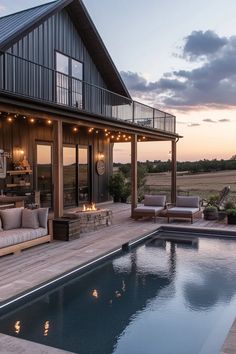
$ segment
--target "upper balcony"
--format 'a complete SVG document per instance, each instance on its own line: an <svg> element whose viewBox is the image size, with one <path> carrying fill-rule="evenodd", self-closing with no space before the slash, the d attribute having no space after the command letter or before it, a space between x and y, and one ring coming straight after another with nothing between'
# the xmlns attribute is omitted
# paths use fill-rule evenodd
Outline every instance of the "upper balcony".
<svg viewBox="0 0 236 354"><path fill-rule="evenodd" d="M95 85L85 82L43 66L8 53L0 53L0 91L13 94L19 97L29 98L42 103L53 103L65 107L69 107L85 113L98 115L104 118L114 119L136 124L174 134L176 133L176 119L173 115L132 100Z"/></svg>

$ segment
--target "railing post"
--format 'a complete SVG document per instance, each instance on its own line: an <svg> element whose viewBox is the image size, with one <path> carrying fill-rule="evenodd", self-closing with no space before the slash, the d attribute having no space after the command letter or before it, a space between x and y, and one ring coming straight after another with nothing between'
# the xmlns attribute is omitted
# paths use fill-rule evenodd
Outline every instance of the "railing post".
<svg viewBox="0 0 236 354"><path fill-rule="evenodd" d="M176 202L177 189L177 185L176 181L177 177L177 168L176 151L177 150L176 147L177 143L174 139L171 143L172 144L171 155L172 153L171 160L171 202L174 203Z"/></svg>
<svg viewBox="0 0 236 354"><path fill-rule="evenodd" d="M132 104L133 108L132 106L132 121L134 124L135 120L135 103L133 100Z"/></svg>
<svg viewBox="0 0 236 354"><path fill-rule="evenodd" d="M133 217L133 212L134 210L137 206L138 193L137 192L137 134L135 134L132 136L131 147L131 189L131 217Z"/></svg>

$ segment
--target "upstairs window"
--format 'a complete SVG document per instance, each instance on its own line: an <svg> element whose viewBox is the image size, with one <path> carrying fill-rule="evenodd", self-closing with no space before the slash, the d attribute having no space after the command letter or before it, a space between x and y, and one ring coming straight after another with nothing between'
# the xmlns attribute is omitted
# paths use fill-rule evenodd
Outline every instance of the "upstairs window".
<svg viewBox="0 0 236 354"><path fill-rule="evenodd" d="M83 107L83 86L82 82L83 78L83 64L79 61L78 61L56 51L56 99L58 103L75 107L82 109Z"/></svg>

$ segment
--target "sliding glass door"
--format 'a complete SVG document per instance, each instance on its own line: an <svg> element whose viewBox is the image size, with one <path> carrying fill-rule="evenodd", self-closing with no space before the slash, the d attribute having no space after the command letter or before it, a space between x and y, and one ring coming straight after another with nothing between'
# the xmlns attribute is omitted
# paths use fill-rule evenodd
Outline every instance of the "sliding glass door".
<svg viewBox="0 0 236 354"><path fill-rule="evenodd" d="M76 147L70 146L64 146L63 149L63 177L64 203L64 207L75 206L77 205L77 178Z"/></svg>
<svg viewBox="0 0 236 354"><path fill-rule="evenodd" d="M40 193L40 203L42 207L48 207L52 208L53 204L52 192L53 188L52 181L52 144L48 143L37 143L36 146L36 188Z"/></svg>

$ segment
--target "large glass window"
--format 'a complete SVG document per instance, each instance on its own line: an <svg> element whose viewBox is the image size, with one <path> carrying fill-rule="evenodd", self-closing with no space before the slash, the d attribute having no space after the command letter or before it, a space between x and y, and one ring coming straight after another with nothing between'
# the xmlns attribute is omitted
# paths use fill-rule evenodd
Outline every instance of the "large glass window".
<svg viewBox="0 0 236 354"><path fill-rule="evenodd" d="M63 104L68 105L69 103L69 58L66 56L59 53L56 53L56 68L57 72L56 76L57 94L57 102Z"/></svg>
<svg viewBox="0 0 236 354"><path fill-rule="evenodd" d="M56 87L57 97L57 102L65 105L69 105L77 107L82 109L83 104L82 100L83 90L82 79L83 81L83 64L80 62L67 56L57 52L56 55L56 70L57 72L56 77L56 81L57 89Z"/></svg>
<svg viewBox="0 0 236 354"><path fill-rule="evenodd" d="M36 146L36 156L36 189L41 192L40 193L40 202L41 206L46 207L52 207L52 148L51 144L42 144L38 143Z"/></svg>
<svg viewBox="0 0 236 354"><path fill-rule="evenodd" d="M75 206L77 203L76 192L77 188L76 177L77 173L76 164L76 148L74 147L68 147L64 146L63 149L63 169L64 199L64 206Z"/></svg>

